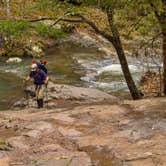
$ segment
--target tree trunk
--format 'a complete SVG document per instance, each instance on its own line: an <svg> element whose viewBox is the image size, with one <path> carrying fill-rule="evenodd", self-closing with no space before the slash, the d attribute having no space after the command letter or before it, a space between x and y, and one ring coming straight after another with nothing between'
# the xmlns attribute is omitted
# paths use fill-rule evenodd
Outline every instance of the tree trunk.
<svg viewBox="0 0 166 166"><path fill-rule="evenodd" d="M163 63L163 92L165 96L166 94L166 0L162 0L161 3L162 1L162 8L158 8L160 9L156 8L156 7L151 1L150 5L151 5L155 15L160 25L162 33L162 47Z"/></svg>
<svg viewBox="0 0 166 166"><path fill-rule="evenodd" d="M164 92L165 96L166 94L166 29L165 27L162 31L162 36L163 40L162 47L163 54L162 52L163 56L163 71L164 69L163 74L163 78Z"/></svg>
<svg viewBox="0 0 166 166"><path fill-rule="evenodd" d="M107 13L108 19L110 26L111 31L113 36L113 44L118 56L121 66L125 79L131 95L134 100L142 98L141 97L141 96L132 78L128 65L123 48L121 42L118 31L114 22L113 17L113 10L109 8L108 10L107 8Z"/></svg>

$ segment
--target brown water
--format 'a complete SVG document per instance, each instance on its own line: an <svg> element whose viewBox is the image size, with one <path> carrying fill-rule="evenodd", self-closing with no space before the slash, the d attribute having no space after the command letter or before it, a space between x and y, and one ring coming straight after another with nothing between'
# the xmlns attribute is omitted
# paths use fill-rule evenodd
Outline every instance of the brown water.
<svg viewBox="0 0 166 166"><path fill-rule="evenodd" d="M6 109L10 107L13 102L14 102L20 98L22 94L22 80L15 76L14 74L10 73L4 73L0 72L0 110Z"/></svg>

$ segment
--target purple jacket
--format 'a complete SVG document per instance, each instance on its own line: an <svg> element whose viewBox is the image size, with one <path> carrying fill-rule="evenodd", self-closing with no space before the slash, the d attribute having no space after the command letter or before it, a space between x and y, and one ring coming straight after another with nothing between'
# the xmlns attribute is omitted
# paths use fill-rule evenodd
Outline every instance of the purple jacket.
<svg viewBox="0 0 166 166"><path fill-rule="evenodd" d="M46 80L47 74L42 70L38 70L40 71L34 72L31 71L29 75L30 77L34 79L34 84L39 85L40 85L44 84L45 78Z"/></svg>

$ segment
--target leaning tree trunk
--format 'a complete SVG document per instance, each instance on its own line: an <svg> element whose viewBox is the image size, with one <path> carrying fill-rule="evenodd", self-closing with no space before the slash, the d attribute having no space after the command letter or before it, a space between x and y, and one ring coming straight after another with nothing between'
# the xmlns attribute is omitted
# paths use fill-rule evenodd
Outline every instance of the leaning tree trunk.
<svg viewBox="0 0 166 166"><path fill-rule="evenodd" d="M162 52L163 56L163 77L164 91L165 96L166 94L166 29L165 27L162 31L162 37L163 39L162 48L163 54Z"/></svg>
<svg viewBox="0 0 166 166"><path fill-rule="evenodd" d="M119 35L119 33L114 22L113 17L113 10L110 8L108 8L107 11L108 20L110 25L110 27L113 37L113 44L118 56L121 66L126 82L131 94L132 97L135 101L135 99L139 99L141 98L140 93L139 93L137 88L132 78L128 65L126 58L121 42Z"/></svg>
<svg viewBox="0 0 166 166"><path fill-rule="evenodd" d="M161 15L159 15L158 13L157 18L160 24L162 35L162 49L163 65L163 92L165 96L166 94L166 3L165 6L165 12L161 13Z"/></svg>

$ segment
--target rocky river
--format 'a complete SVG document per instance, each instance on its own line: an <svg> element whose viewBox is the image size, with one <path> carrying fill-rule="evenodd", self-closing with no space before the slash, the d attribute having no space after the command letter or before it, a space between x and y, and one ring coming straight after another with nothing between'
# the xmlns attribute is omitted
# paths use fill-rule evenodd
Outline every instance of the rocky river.
<svg viewBox="0 0 166 166"><path fill-rule="evenodd" d="M46 54L45 59L47 59L47 66L49 73L50 78L54 83L61 84L66 84L75 86L84 87L96 88L121 98L130 98L127 86L124 80L120 65L116 57L112 55L109 56L98 50L94 48L89 48L74 46L70 44L62 45L64 46L55 47L48 49L45 54ZM6 63L7 59L3 59L0 63L1 67L0 72L1 77L0 78L1 90L0 97L1 101L0 108L2 109L6 109L14 102L23 95L23 84L22 80L28 73L30 65L32 58L23 58L20 63ZM142 69L140 66L140 61L134 59L136 58L129 58L129 67L136 82L138 84L141 76Z"/></svg>

